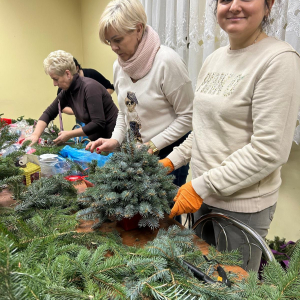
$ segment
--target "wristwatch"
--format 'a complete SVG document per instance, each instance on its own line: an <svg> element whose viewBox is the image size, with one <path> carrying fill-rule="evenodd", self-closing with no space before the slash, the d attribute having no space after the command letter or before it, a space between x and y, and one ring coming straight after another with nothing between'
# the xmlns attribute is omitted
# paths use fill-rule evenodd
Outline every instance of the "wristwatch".
<svg viewBox="0 0 300 300"><path fill-rule="evenodd" d="M159 148L158 150L154 143L153 143L150 139L149 144L150 149L152 149L154 155L158 155L159 151Z"/></svg>

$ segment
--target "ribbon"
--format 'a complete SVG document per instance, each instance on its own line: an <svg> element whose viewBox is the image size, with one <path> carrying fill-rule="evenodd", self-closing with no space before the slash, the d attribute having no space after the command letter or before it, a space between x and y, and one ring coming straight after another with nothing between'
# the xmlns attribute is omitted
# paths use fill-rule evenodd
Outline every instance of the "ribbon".
<svg viewBox="0 0 300 300"><path fill-rule="evenodd" d="M292 241L289 241L289 242L279 247L282 249L286 248L288 245L293 245L296 243Z"/></svg>
<svg viewBox="0 0 300 300"><path fill-rule="evenodd" d="M63 124L61 110L60 100L58 98L58 103L59 117L60 127L60 131L61 131L65 130L63 128Z"/></svg>

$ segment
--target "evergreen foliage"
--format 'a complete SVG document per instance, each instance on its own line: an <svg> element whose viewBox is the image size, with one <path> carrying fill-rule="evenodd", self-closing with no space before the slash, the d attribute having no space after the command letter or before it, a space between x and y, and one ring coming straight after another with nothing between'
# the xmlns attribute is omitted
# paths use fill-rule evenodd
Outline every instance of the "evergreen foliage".
<svg viewBox="0 0 300 300"><path fill-rule="evenodd" d="M212 285L197 280L182 260L190 262L215 280L216 260L222 264L240 265L240 254L236 251L219 253L213 247L209 247L208 262L203 256L201 252L192 242L192 230L183 230L176 226L158 232L157 237L142 248L124 246L119 235L115 233L104 233L97 231L86 233L75 232L78 221L73 213L78 210L77 195L72 183L64 180L62 175L58 175L33 182L26 191L26 186L20 184L21 176L14 164L15 158L22 154L23 150L0 160L0 187L4 182L12 188L18 200L17 208L0 208L0 300L68 300L72 299L101 300L127 299L136 300L156 299L165 300L247 299L252 300L269 299L273 300L300 299L300 242L286 249L291 259L287 270L283 269L277 261L267 263L262 273L263 282L259 281L256 273L250 272L249 277L240 280L233 274L227 274L232 284L231 289L221 283ZM159 165L155 156L148 155L146 147L136 148L133 142L124 143L121 153L115 153L111 160L101 169L96 166L95 161L90 167L90 178L99 188L89 188L79 201L88 207L81 214L89 214L97 217L102 216L102 221L111 215L119 218L139 212L144 218L140 223L154 227L159 218L169 211L169 202L177 191L172 185L172 180ZM0 137L0 149L15 140L7 130L8 126L3 126ZM163 205L159 207L158 200L162 201ZM274 245L281 244L278 238ZM103 208L104 202L108 209Z"/></svg>
<svg viewBox="0 0 300 300"><path fill-rule="evenodd" d="M7 235L14 240L15 244L20 248L24 248L29 243L33 240L39 238L43 239L45 238L50 239L54 236L59 235L64 235L64 234L74 230L78 223L74 215L67 215L68 211L64 211L60 209L54 208L49 209L51 210L38 210L35 214L23 216L16 214L11 215L7 217L2 218L0 224L0 232Z"/></svg>
<svg viewBox="0 0 300 300"><path fill-rule="evenodd" d="M52 121L48 126L43 132L41 136L42 139L46 140L49 145L53 144L53 140L57 138L60 131L60 130Z"/></svg>
<svg viewBox="0 0 300 300"><path fill-rule="evenodd" d="M66 146L65 144L57 145L56 145L52 143L43 145L39 144L36 144L32 146L36 151L34 153L35 155L50 154L59 154L60 151ZM82 144L72 144L72 148L80 149L84 148Z"/></svg>
<svg viewBox="0 0 300 300"><path fill-rule="evenodd" d="M25 149L30 142L25 142L18 151L11 153L5 157L0 157L0 186L7 186L12 192L15 199L19 199L22 192L25 188L22 183L23 177L23 173L20 168L15 165L17 158L22 157L25 153ZM10 146L15 143L18 138L18 134L13 134L9 131L9 127L0 120L0 150L4 150Z"/></svg>
<svg viewBox="0 0 300 300"><path fill-rule="evenodd" d="M20 198L20 203L15 207L16 212L21 213L25 213L32 210L39 209L48 209L51 207L67 208L70 210L77 210L78 207L75 200L77 196L77 191L72 183L64 179L63 175L59 174L51 177L52 178L42 178L39 180L35 181L28 187L27 191L22 194Z"/></svg>
<svg viewBox="0 0 300 300"><path fill-rule="evenodd" d="M0 295L6 295L8 299L120 299L124 299L125 288L122 284L122 279L125 275L124 271L126 267L126 263L123 256L114 255L110 257L106 257L109 248L108 244L104 243L95 249L88 249L84 246L75 244L64 245L62 239L33 239L26 249L22 251L16 249L11 241L6 236L1 236L0 251L0 276L1 282L6 284L0 284Z"/></svg>
<svg viewBox="0 0 300 300"><path fill-rule="evenodd" d="M165 213L170 213L170 205L176 194L176 188L172 182L175 177L167 174L167 170L159 163L157 157L148 153L146 146L136 147L132 134L128 133L128 140L122 144L121 151L115 153L107 163L101 168L94 168L96 173L89 175L89 180L96 185L87 189L83 194L79 195L79 203L85 206L86 208L78 212L78 218L98 220L93 228L98 228L107 219L112 217L118 220L125 218L132 218L135 214L140 214L142 218L139 223L140 227L148 226L152 229L159 227L159 219L163 218Z"/></svg>
<svg viewBox="0 0 300 300"><path fill-rule="evenodd" d="M208 285L198 281L193 275L183 262L183 259L188 260L210 276L214 276L214 274L216 262L207 262L197 247L193 244L192 235L195 233L191 230L182 230L176 226L168 228L168 231L160 230L156 238L142 249L138 250L128 265L132 267L134 275L127 284L128 291L127 295L129 299L143 299L141 295L156 299L224 299L225 294L227 299L240 299L236 296L240 296L242 291L234 288L230 289L220 284L212 285ZM231 257L237 264L241 256L236 252L231 252ZM220 263L226 262L221 259Z"/></svg>
<svg viewBox="0 0 300 300"><path fill-rule="evenodd" d="M277 300L284 299L300 299L300 244L298 243L295 248L288 268L286 271L281 267L280 263L276 260L268 263L264 268L262 276L263 280L263 284L260 284L255 274L251 274L251 278L249 279L250 285L247 287L245 295L246 299L252 300L261 299L272 299Z"/></svg>
<svg viewBox="0 0 300 300"><path fill-rule="evenodd" d="M0 180L0 185L8 187L8 189L12 192L13 198L14 199L18 201L19 201L23 192L27 190L26 189L27 187L22 183L24 176L25 175L14 175L9 177L8 177L1 181Z"/></svg>
<svg viewBox="0 0 300 300"><path fill-rule="evenodd" d="M5 236L0 235L0 290L1 300L23 300L30 299L29 291L27 289L25 284L27 275L29 277L31 276L18 270L19 258L19 254L14 246L13 242Z"/></svg>
<svg viewBox="0 0 300 300"><path fill-rule="evenodd" d="M9 129L10 127L4 122L0 120L0 150L2 150L9 147L11 145L16 142L19 136L16 134L11 133Z"/></svg>
<svg viewBox="0 0 300 300"><path fill-rule="evenodd" d="M22 174L22 172L19 167L16 167L14 163L14 160L9 156L5 157L0 159L0 181L5 179L5 178Z"/></svg>
<svg viewBox="0 0 300 300"><path fill-rule="evenodd" d="M34 124L38 121L37 120L30 118L28 118L24 119L24 116L21 116L16 119L12 119L12 123L14 123L19 122L24 120L30 125L36 125Z"/></svg>
<svg viewBox="0 0 300 300"><path fill-rule="evenodd" d="M58 154L59 152L65 145L57 145L59 146L53 144L53 140L57 138L59 131L60 131L58 127L51 122L40 137L49 142L47 143L49 144L41 145L36 144L31 147L36 150L35 155L50 154ZM19 139L19 134L15 133L11 133L9 129L10 128L5 122L0 120L0 150L4 149L15 143ZM29 125L35 125L36 120L30 118L24 119L24 116L21 116L15 120L12 120L12 123L15 123L19 121L25 120ZM22 151L30 144L30 141L23 143ZM21 153L15 153L13 157L16 156L20 156L23 152ZM74 147L82 148L82 145L74 145ZM1 116L4 114L0 114L0 118Z"/></svg>
<svg viewBox="0 0 300 300"><path fill-rule="evenodd" d="M54 144L47 146L34 144L33 147L36 151L35 150L34 155L51 154L58 154L65 145L54 145Z"/></svg>
<svg viewBox="0 0 300 300"><path fill-rule="evenodd" d="M216 279L215 271L216 265L212 260L208 262L203 257L201 251L194 246L192 240L192 231L173 226L166 231L161 229L156 238L143 248L128 247L121 244L120 237L114 234L105 234L100 232L84 233L69 232L61 233L54 233L50 236L36 237L22 244L17 248L12 236L4 235L3 230L0 236L0 295L5 295L6 299L46 299L130 299L134 300L151 299L212 299L275 299L299 299L300 263L300 249L299 244L295 249L290 266L286 273L276 261L267 265L263 273L264 282L259 282L255 273L251 273L248 279L238 280L233 274L229 274L229 278L234 284L230 288L220 283L212 285L197 280L183 263L183 259L191 262L211 277ZM240 257L236 252L226 255L220 253L218 258L222 264L226 264L229 256L232 261L239 262ZM210 260L215 257L216 252L214 251L208 255ZM22 227L19 231L25 232Z"/></svg>
<svg viewBox="0 0 300 300"><path fill-rule="evenodd" d="M77 223L74 215L70 214L70 209L59 202L57 206L33 205L27 210L19 212L10 210L0 211L0 295L5 295L2 299L38 299L42 300L55 299L108 299L130 299L134 300L155 299L221 299L299 299L300 289L300 245L296 245L289 269L285 272L277 262L269 263L263 273L263 283L259 282L255 273L250 273L249 279L238 280L234 274L228 274L229 280L233 283L231 289L222 284L209 285L197 280L183 262L188 261L216 280L216 259L220 264L240 265L240 256L237 251L221 253L210 247L207 261L192 240L193 230L183 230L176 226L158 232L157 237L143 248L130 247L122 245L120 236L115 233L103 233L99 232L81 233L74 231ZM28 197L36 199L45 188L50 195L55 193L63 186L57 183L63 179L59 177L33 183L33 188L28 192ZM67 192L63 197L69 197ZM41 182L40 189L37 183Z"/></svg>

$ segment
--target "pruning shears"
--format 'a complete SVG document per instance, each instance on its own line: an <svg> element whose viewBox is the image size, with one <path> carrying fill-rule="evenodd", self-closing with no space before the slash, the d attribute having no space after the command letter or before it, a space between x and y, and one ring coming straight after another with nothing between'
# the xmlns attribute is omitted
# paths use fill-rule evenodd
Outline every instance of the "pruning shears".
<svg viewBox="0 0 300 300"><path fill-rule="evenodd" d="M184 263L190 270L197 279L205 282L211 284L222 283L229 287L231 287L231 282L229 281L225 271L217 261L218 265L217 267L218 277L217 281L216 281L203 272L198 268L192 264L188 263L187 261L183 260ZM211 261L204 255L203 255L206 261Z"/></svg>

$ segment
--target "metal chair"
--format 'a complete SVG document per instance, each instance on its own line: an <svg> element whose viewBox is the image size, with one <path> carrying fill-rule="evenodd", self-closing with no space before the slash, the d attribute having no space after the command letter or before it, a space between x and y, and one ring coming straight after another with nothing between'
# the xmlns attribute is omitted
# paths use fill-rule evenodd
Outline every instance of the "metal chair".
<svg viewBox="0 0 300 300"><path fill-rule="evenodd" d="M248 245L249 249L249 255L246 266L246 269L251 259L251 252L252 254L251 246L254 246L258 248L262 251L262 254L267 261L271 261L275 260L274 256L271 250L263 238L253 229L248 225L244 223L233 217L225 215L221 213L209 213L202 216L193 224L192 229L195 230L202 223L201 234L200 239L203 235L204 226L205 228L206 223L211 221L218 225L221 229L218 236L216 240L216 247L218 247L220 240L221 234L223 233L225 240L226 246L226 250L228 250L228 238L225 229L230 226L233 226L239 229L244 236ZM225 226L219 222L222 220L222 223L226 222ZM255 242L251 242L250 239L254 241Z"/></svg>

